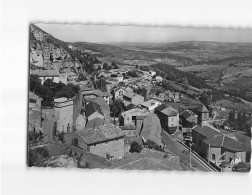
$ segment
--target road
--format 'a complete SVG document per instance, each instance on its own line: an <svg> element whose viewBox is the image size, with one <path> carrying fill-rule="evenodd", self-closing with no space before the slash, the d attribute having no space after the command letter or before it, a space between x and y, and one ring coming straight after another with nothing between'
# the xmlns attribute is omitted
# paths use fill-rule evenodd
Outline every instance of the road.
<svg viewBox="0 0 252 195"><path fill-rule="evenodd" d="M176 140L171 136L167 133L163 131L163 136L162 134L163 140L166 146L165 151L169 152L169 151L180 157L180 164L183 169L187 171L210 171L203 165L194 157L192 156L191 155L192 169L189 165L190 154L188 150L185 149L182 145L178 144Z"/></svg>

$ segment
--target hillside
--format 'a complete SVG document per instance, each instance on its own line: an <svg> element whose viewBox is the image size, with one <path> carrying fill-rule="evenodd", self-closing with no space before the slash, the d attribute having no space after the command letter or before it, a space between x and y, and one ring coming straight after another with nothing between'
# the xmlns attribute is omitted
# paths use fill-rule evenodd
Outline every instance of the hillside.
<svg viewBox="0 0 252 195"><path fill-rule="evenodd" d="M60 70L64 68L72 68L74 72L77 71L76 67L81 67L88 71L92 71L92 65L99 62L97 58L88 53L77 54L76 52L69 48L67 44L63 41L57 39L52 36L33 24L31 24L30 27L30 68L35 69L53 69Z"/></svg>
<svg viewBox="0 0 252 195"><path fill-rule="evenodd" d="M120 67L141 65L154 66L161 64L164 66L173 66L182 71L190 73L200 78L210 86L219 89L223 89L232 94L251 101L252 99L252 94L251 90L252 86L252 43L231 43L209 42L191 41L183 42L167 43L132 43L128 42L96 44L83 42L71 43L76 49L91 53L97 57L102 62L110 63L114 60Z"/></svg>

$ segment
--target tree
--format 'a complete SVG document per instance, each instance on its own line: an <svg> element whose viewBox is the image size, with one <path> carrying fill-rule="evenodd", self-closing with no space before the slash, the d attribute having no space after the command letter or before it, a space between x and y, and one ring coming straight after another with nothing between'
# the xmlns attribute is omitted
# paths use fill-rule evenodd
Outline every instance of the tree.
<svg viewBox="0 0 252 195"><path fill-rule="evenodd" d="M41 80L40 80L38 75L30 75L29 81L30 83L30 91L34 92L35 94L36 92L36 90L39 89L37 88L41 86Z"/></svg>
<svg viewBox="0 0 252 195"><path fill-rule="evenodd" d="M123 109L121 108L123 108L122 103L120 100L115 100L114 102L110 104L111 116L114 117L118 117L120 113L121 113Z"/></svg>
<svg viewBox="0 0 252 195"><path fill-rule="evenodd" d="M229 112L228 119L229 122L234 122L235 120L235 114L234 110L233 110Z"/></svg>
<svg viewBox="0 0 252 195"><path fill-rule="evenodd" d="M108 70L109 70L109 65L106 63L103 64L103 69Z"/></svg>
<svg viewBox="0 0 252 195"><path fill-rule="evenodd" d="M140 153L142 149L142 144L141 146L138 142L134 141L131 143L131 144L129 152L134 153L135 152Z"/></svg>
<svg viewBox="0 0 252 195"><path fill-rule="evenodd" d="M138 75L136 71L132 70L130 72L129 70L127 74L129 75L127 76L134 77L138 77Z"/></svg>

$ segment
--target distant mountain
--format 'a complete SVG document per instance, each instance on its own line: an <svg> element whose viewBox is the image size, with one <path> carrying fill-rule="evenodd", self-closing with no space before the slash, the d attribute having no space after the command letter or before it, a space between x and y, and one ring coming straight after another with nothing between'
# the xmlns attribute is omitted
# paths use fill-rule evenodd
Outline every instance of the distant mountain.
<svg viewBox="0 0 252 195"><path fill-rule="evenodd" d="M238 60L248 60L252 59L252 43L230 43L210 42L190 41L186 42L182 41L183 42L165 43L139 43L133 42L109 43L97 44L82 42L71 43L79 49L90 52L102 60L107 61L115 61L119 64L134 65L145 65L145 64L149 65L157 63L163 63L179 67L205 64L226 65L230 63L236 62Z"/></svg>
<svg viewBox="0 0 252 195"><path fill-rule="evenodd" d="M70 46L63 41L57 39L48 33L44 31L32 23L30 26L30 67L34 69L40 68L45 69L56 69L58 70L66 68L70 68L79 67L79 66L84 67L87 71L91 69L94 63L99 63L99 60L95 57L88 53L84 53L77 52L72 50Z"/></svg>

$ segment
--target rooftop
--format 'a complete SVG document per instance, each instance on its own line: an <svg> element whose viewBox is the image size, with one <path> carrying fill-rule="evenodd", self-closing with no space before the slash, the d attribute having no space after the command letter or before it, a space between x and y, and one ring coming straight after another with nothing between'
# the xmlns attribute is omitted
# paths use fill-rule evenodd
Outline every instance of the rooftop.
<svg viewBox="0 0 252 195"><path fill-rule="evenodd" d="M169 106L165 104L162 104L155 109L160 112L161 112L166 115L169 116L176 116L178 114L178 110L175 109L170 106Z"/></svg>
<svg viewBox="0 0 252 195"><path fill-rule="evenodd" d="M108 141L112 139L119 138L123 136L123 135L120 128L119 127L114 125L115 124L104 124L103 126L97 127L95 129L80 131L75 132L89 145L92 145L98 143Z"/></svg>
<svg viewBox="0 0 252 195"><path fill-rule="evenodd" d="M101 126L108 123L107 122L107 121L103 119L99 118L95 118L87 122L85 129L86 130L91 129L95 129L97 127Z"/></svg>
<svg viewBox="0 0 252 195"><path fill-rule="evenodd" d="M133 98L138 96L142 97L142 96L133 92L129 91L124 94L122 95L124 96L132 99Z"/></svg>
<svg viewBox="0 0 252 195"><path fill-rule="evenodd" d="M97 112L101 113L103 116L103 113L102 113L100 105L94 102L92 102L88 103L85 107L86 115L88 117L94 113Z"/></svg>
<svg viewBox="0 0 252 195"><path fill-rule="evenodd" d="M41 77L50 77L54 76L59 77L59 71L57 70L31 70L31 74L33 75L37 75Z"/></svg>

